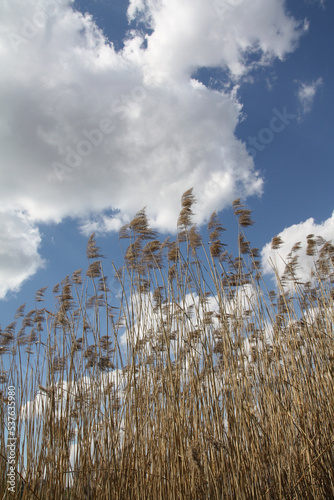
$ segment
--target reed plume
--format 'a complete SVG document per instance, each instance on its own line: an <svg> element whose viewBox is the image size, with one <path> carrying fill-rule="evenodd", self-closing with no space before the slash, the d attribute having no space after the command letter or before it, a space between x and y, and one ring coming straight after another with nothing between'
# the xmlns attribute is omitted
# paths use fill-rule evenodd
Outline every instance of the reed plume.
<svg viewBox="0 0 334 500"><path fill-rule="evenodd" d="M15 469L15 496L23 500L34 498L144 499L260 499L334 498L334 327L334 244L312 235L307 236L307 254L314 265L313 274L305 284L298 281L301 241L295 244L286 260L286 269L282 276L276 271L276 289L269 292L262 276L258 249L252 247L246 236L247 228L253 225L251 213L239 199L232 202L238 228L236 256L220 240L225 229L214 211L208 223L208 244L193 222L194 193L191 188L182 195L176 240L163 239L151 228L144 208L119 233L124 259L120 268L109 266L116 283L114 290L105 273L105 264L93 233L87 243L87 270L78 269L52 288L52 307L46 286L36 292L34 309L26 313L24 305L18 308L13 322L0 330L0 416L2 429L6 429L8 396L6 386L15 386L17 414ZM0 434L0 495L6 496L6 477L10 465L6 457L7 430ZM272 239L272 249L278 252L284 241L278 235Z"/></svg>

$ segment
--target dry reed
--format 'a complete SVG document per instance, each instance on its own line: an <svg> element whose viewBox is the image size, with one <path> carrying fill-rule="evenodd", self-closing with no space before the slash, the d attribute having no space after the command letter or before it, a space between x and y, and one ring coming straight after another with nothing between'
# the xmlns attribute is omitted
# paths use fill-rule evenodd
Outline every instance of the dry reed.
<svg viewBox="0 0 334 500"><path fill-rule="evenodd" d="M36 293L36 309L25 314L23 305L18 310L14 321L0 333L0 410L1 428L6 428L6 385L15 385L17 393L16 499L170 499L334 499L334 349L333 320L334 246L309 234L307 252L315 261L314 277L304 285L297 280L298 246L292 250L282 279L278 278L276 291L268 291L262 280L257 248L251 248L243 229L253 224L250 213L238 199L232 204L239 226L237 257L228 254L220 238L224 229L215 212L209 222L209 252L192 221L194 197L191 189L182 196L177 240L161 242L150 227L144 209L120 231L120 238L128 241L122 269L113 270L119 288L117 298L110 291L94 233L89 239L87 249L87 271L78 270L54 287L55 306L53 313L41 307L46 287ZM0 496L5 499L7 464L5 433L0 434ZM275 236L271 246L277 250L283 241Z"/></svg>

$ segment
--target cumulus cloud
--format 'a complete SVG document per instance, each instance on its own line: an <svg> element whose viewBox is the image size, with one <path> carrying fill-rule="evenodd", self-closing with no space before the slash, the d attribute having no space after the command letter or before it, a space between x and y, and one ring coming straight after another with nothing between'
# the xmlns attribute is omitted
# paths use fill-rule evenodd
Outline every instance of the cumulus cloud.
<svg viewBox="0 0 334 500"><path fill-rule="evenodd" d="M49 401L48 397L46 393L37 393L33 401L29 401L23 405L20 410L20 419L24 420L42 417L45 415L49 407Z"/></svg>
<svg viewBox="0 0 334 500"><path fill-rule="evenodd" d="M163 324L165 329L169 329L169 333L181 332L181 340L193 331L197 330L202 332L198 339L199 344L206 339L208 334L212 333L213 328L219 328L220 324L217 315L222 309L231 321L231 330L233 330L233 321L248 317L257 309L257 295L256 290L250 283L236 288L232 297L214 295L206 296L205 300L196 293L186 293L179 303L175 301L169 302L165 296L164 290L156 296L151 292L145 294L135 293L131 296L131 307L129 324L133 321L132 328L125 329L121 336L121 343L124 347L128 342L133 343L143 339L159 342L159 335L151 337L151 332L160 332ZM162 307L157 307L158 300L162 300Z"/></svg>
<svg viewBox="0 0 334 500"><path fill-rule="evenodd" d="M30 224L53 221L58 223L68 216L84 220L83 229L117 230L121 223L145 205L152 223L160 230L175 230L181 194L190 187L194 187L197 198L197 223L203 223L213 210L221 210L239 196L260 195L262 188L262 180L243 144L234 134L243 108L233 92L212 90L192 77L200 67L222 67L234 84L255 66L267 64L275 57L282 59L294 49L303 28L286 13L282 0L242 0L230 3L234 7L223 12L219 0L186 0L180 4L175 0L131 0L128 9L129 20L145 23L151 34L145 34L139 29L129 33L123 49L117 52L88 14L84 15L74 9L72 0L2 0L0 8L0 91L2 106L0 129L1 184L0 195L2 214L19 210L26 213ZM29 262L24 271L23 278L38 268L35 254L35 268ZM19 243L19 254L26 251Z"/></svg>
<svg viewBox="0 0 334 500"><path fill-rule="evenodd" d="M311 83L300 82L298 90L298 98L301 110L300 109L301 115L305 115L311 111L316 94L318 90L323 84L323 78L319 78Z"/></svg>
<svg viewBox="0 0 334 500"><path fill-rule="evenodd" d="M279 276L283 275L288 260L288 256L295 244L300 243L300 248L298 251L298 260L297 277L304 282L310 280L312 271L314 271L314 257L306 255L307 243L307 236L314 235L315 240L319 237L326 241L334 242L334 211L332 216L325 221L319 224L315 223L314 219L310 218L303 222L296 224L284 229L279 235L283 242L282 246L276 250L272 250L271 243L267 243L262 250L262 260L264 273L270 275L275 276L273 265L275 266L278 272Z"/></svg>
<svg viewBox="0 0 334 500"><path fill-rule="evenodd" d="M0 298L4 298L9 290L18 291L22 283L44 265L44 261L39 255L38 250L41 240L38 228L34 226L26 215L22 212L5 210L0 207Z"/></svg>
<svg viewBox="0 0 334 500"><path fill-rule="evenodd" d="M44 387L39 384L39 389L33 400L28 401L21 406L19 415L21 420L33 419L41 416L49 411L51 402L50 395L53 391L55 406L55 410L54 415L57 420L63 418L66 412L66 403L68 400L72 410L78 409L78 400L92 399L98 395L107 391L110 395L110 387L113 386L116 395L123 398L126 385L126 380L125 373L121 370L115 369L115 370L103 373L97 378L84 376L76 382L72 382L64 381L55 383L54 386Z"/></svg>
<svg viewBox="0 0 334 500"><path fill-rule="evenodd" d="M91 459L94 460L94 453L96 438L102 422L98 420L93 422L88 434L83 437L82 426L78 423L76 418L68 418L74 414L82 415L86 404L87 406L87 412L91 411L92 407L96 401L102 401L101 396L106 393L110 398L112 390L113 397L118 400L121 405L124 404L126 395L125 390L127 383L126 374L121 370L114 370L109 372L101 373L99 377L92 377L84 376L75 382L64 381L55 383L53 386L44 387L39 384L39 389L32 400L28 401L21 406L19 413L19 418L25 430L29 428L29 421L36 419L46 418L50 413L52 405L53 416L56 423L60 421L66 417L69 435L75 440L69 444L69 458L72 469L76 469L76 464L80 462L80 449L77 443L78 438L81 443L87 439L91 444ZM123 420L118 423L117 433L119 450L123 442L124 434L122 427L124 423ZM104 421L103 405L97 413L98 417ZM66 479L70 487L73 479L72 475L69 473ZM44 472L45 477L47 473L46 466Z"/></svg>

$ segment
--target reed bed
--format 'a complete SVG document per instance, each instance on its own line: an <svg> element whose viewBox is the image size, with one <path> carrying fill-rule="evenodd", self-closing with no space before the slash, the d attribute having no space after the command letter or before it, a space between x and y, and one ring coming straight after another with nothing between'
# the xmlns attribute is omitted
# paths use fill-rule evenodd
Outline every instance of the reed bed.
<svg viewBox="0 0 334 500"><path fill-rule="evenodd" d="M233 203L238 229L237 256L231 255L223 242L224 229L215 212L208 223L208 243L204 243L193 222L194 197L191 189L182 196L177 238L163 240L151 229L144 209L119 232L124 252L123 266L119 269L105 262L93 234L87 243L87 271L77 270L53 288L54 309L43 307L45 288L36 292L34 309L28 312L21 305L13 322L1 331L0 417L2 430L7 426L7 385L16 387L15 499L150 499L154 500L201 499L334 499L334 363L333 308L334 248L331 243L309 236L307 251L314 263L313 275L306 284L298 280L298 244L291 251L283 277L278 275L275 291L267 290L261 272L258 249L252 247L246 236L247 227L252 225L251 213L238 199ZM0 435L0 498L11 498L7 488L8 460L6 431ZM107 266L117 284L117 296L110 290L104 270ZM272 248L278 248L282 241L277 237L272 240Z"/></svg>

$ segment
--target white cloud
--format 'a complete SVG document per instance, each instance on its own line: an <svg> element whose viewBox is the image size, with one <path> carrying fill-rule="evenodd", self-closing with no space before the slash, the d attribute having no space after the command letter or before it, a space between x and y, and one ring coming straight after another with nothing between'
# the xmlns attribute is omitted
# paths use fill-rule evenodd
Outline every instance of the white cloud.
<svg viewBox="0 0 334 500"><path fill-rule="evenodd" d="M80 225L80 232L86 236L90 236L93 232L98 234L99 233L105 233L115 231L120 231L121 227L130 221L130 219L119 214L111 215L107 215L103 214L92 217L88 220L84 220Z"/></svg>
<svg viewBox="0 0 334 500"><path fill-rule="evenodd" d="M24 420L31 419L38 417L43 417L48 410L49 406L49 400L47 394L43 393L37 393L33 401L29 401L23 405L20 410L20 419Z"/></svg>
<svg viewBox="0 0 334 500"><path fill-rule="evenodd" d="M123 51L117 53L90 17L72 9L72 0L2 0L0 8L0 92L2 107L0 122L0 145L1 175L0 196L2 213L18 210L25 212L31 224L52 221L59 222L67 216L89 219L86 228L93 224L102 230L118 230L119 222L130 217L145 205L152 223L160 230L175 230L181 194L192 186L198 199L197 222L202 224L213 211L229 206L233 198L261 194L262 182L244 145L234 135L243 108L233 93L217 92L190 78L198 68L212 66L225 68L233 82L258 64L266 64L274 57L282 58L294 49L302 30L296 21L286 14L282 0L240 0L225 14L217 15L217 1L208 4L207 0L130 1L128 14L131 19L145 15L146 21L155 31L147 37L147 48L143 45L144 37L138 30L127 40ZM118 214L114 223L102 213L111 210Z"/></svg>
<svg viewBox="0 0 334 500"><path fill-rule="evenodd" d="M126 394L125 390L127 383L127 375L121 370L115 370L105 373L101 373L99 377L92 377L84 376L76 382L69 382L65 380L56 383L52 386L45 387L39 386L39 390L35 395L34 399L22 404L19 413L19 418L25 431L29 428L29 420L44 418L49 414L51 400L50 396L53 392L53 397L54 411L53 415L56 422L62 420L66 415L68 430L72 430L74 442L69 443L70 455L70 463L73 469L76 469L77 462L80 463L80 449L82 453L82 448L78 446L78 440L81 444L88 439L91 443L91 459L94 460L94 445L97 434L104 420L103 394L106 393L110 398L113 395L118 398L121 405L125 403ZM81 428L73 414L82 415L84 406L87 405L86 411L92 419L89 433L83 436ZM123 420L118 423L118 428L114 430L118 433L118 451L121 448L124 437L124 432L122 426L124 424ZM94 412L96 408L99 419L102 415L102 421L94 421ZM66 479L69 487L72 483L73 477L70 473ZM96 402L100 402L100 408L96 407ZM45 467L44 475L48 474ZM94 408L92 413L93 404Z"/></svg>
<svg viewBox="0 0 334 500"><path fill-rule="evenodd" d="M209 2L205 0L184 0L181 5L177 0L141 0L131 1L128 12L130 19L145 17L147 23L154 31L148 40L148 50L142 55L148 70L161 78L175 78L187 77L192 70L201 67L222 67L228 69L236 77L248 71L250 63L248 57L257 53L262 62L274 57L283 58L286 53L292 51L298 38L297 23L286 15L282 1L270 0L240 0L236 1L216 0Z"/></svg>
<svg viewBox="0 0 334 500"><path fill-rule="evenodd" d="M288 256L295 244L300 242L301 247L297 254L299 266L297 270L297 275L303 282L310 281L311 273L314 269L314 257L306 255L307 243L307 236L312 234L315 238L321 237L326 241L330 241L334 242L334 211L332 216L320 224L316 224L312 217L303 222L296 224L284 229L279 235L283 242L282 246L276 250L271 250L271 243L267 243L262 250L262 257L263 269L265 274L271 274L274 278L274 273L272 264L274 264L280 277L283 274L288 260Z"/></svg>
<svg viewBox="0 0 334 500"><path fill-rule="evenodd" d="M49 411L50 398L50 394L53 390L55 401L55 419L62 419L66 411L66 407L65 402L68 401L72 410L77 409L78 404L78 396L81 401L85 398L88 399L96 397L98 401L98 395L110 390L112 384L118 397L124 398L124 392L126 385L126 378L125 373L121 370L116 369L109 372L101 373L99 377L95 378L87 376L84 376L76 382L69 382L65 380L48 387L39 386L39 390L35 395L34 399L22 404L20 411L20 419L24 420L36 418Z"/></svg>
<svg viewBox="0 0 334 500"><path fill-rule="evenodd" d="M198 338L200 353L201 343L205 341L212 332L212 328L219 328L220 324L216 314L222 309L231 320L231 331L234 327L233 321L248 317L257 309L257 294L255 288L250 284L246 284L235 289L235 293L231 297L214 295L206 296L205 300L196 293L186 293L180 302L163 302L162 310L155 307L154 295L151 291L145 294L135 293L131 296L131 307L127 324L132 326L131 330L125 328L121 338L121 343L124 347L128 342L133 343L145 338L150 341L159 340L147 332L159 332L163 323L169 332L178 332L179 337L177 342L182 341L194 330L200 329L202 336ZM164 301L166 292L162 290L161 297ZM211 317L210 321L206 323L207 312Z"/></svg>
<svg viewBox="0 0 334 500"><path fill-rule="evenodd" d="M39 255L38 250L41 240L38 228L33 225L29 220L26 215L18 211L14 212L6 210L0 208L0 298L4 298L9 290L16 291L20 288L21 283L35 273L39 268L43 266L43 261Z"/></svg>
<svg viewBox="0 0 334 500"><path fill-rule="evenodd" d="M312 108L315 97L318 90L323 84L323 78L318 78L317 80L310 83L306 83L300 82L298 90L298 98L301 108L301 113L304 115L310 112Z"/></svg>

